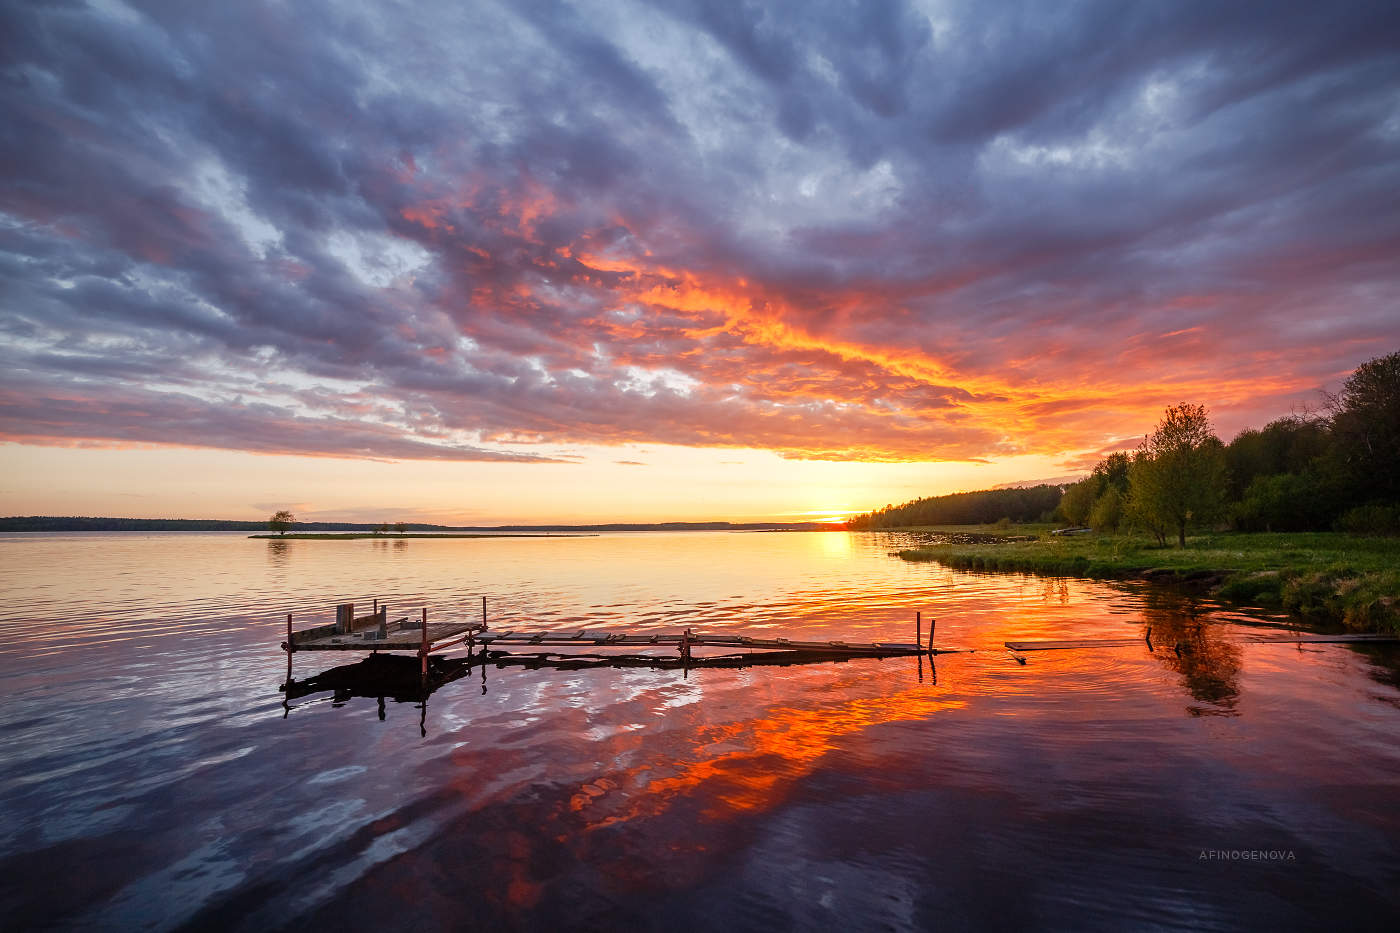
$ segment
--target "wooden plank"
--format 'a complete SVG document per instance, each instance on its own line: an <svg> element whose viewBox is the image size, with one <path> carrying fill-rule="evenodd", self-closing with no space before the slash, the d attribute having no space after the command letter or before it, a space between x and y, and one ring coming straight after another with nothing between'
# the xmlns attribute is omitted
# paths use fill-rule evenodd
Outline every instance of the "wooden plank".
<svg viewBox="0 0 1400 933"><path fill-rule="evenodd" d="M299 650L306 642L334 635L336 631L336 626L332 623L292 632L293 643Z"/></svg>
<svg viewBox="0 0 1400 933"><path fill-rule="evenodd" d="M1125 647L1132 646L1146 646L1145 637L1134 638L1031 641L1005 641L1004 646L1014 651L1059 650L1091 648Z"/></svg>
<svg viewBox="0 0 1400 933"><path fill-rule="evenodd" d="M339 635L332 634L305 641L300 637L303 633L294 633L296 650L420 650L423 642L421 626L389 632L385 638L372 637L377 634L374 630L359 633ZM431 640L438 641L479 629L476 623L429 624L427 634ZM322 629L333 629L333 626L323 626ZM315 628L307 632L317 632Z"/></svg>

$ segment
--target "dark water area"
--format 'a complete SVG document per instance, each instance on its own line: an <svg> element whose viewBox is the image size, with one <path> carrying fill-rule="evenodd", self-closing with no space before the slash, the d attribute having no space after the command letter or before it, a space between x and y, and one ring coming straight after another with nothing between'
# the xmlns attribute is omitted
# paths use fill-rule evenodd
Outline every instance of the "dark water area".
<svg viewBox="0 0 1400 933"><path fill-rule="evenodd" d="M1392 929L1400 916L1400 653L1390 646L1248 644L1244 637L1280 623L1143 585L958 572L889 557L902 540L887 534L620 533L589 538L255 542L237 534L0 535L0 679L0 911L6 929L795 929ZM910 640L915 610L937 618L937 642L968 653L784 667L560 670L475 665L421 701L321 692L283 699L284 656L278 648L288 610L303 624L330 619L335 602L383 600L405 613L425 604L437 620L476 615L489 595L494 627L699 630L869 641ZM1141 637L1151 625L1155 645L1036 653L1022 666L1002 646L1003 640ZM350 663L353 655L296 654L297 679Z"/></svg>

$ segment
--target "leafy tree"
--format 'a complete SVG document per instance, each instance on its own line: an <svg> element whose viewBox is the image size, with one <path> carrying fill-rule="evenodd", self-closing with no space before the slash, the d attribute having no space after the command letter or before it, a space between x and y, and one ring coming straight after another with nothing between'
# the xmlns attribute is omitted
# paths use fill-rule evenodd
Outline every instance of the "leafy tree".
<svg viewBox="0 0 1400 933"><path fill-rule="evenodd" d="M402 521L399 521L394 524L394 529L396 533L401 534L405 533L406 529L406 523Z"/></svg>
<svg viewBox="0 0 1400 933"><path fill-rule="evenodd" d="M1302 531L1327 527L1338 510L1335 485L1315 471L1309 470L1302 473L1281 473L1256 477L1249 485L1242 498L1231 507L1232 522L1237 529L1248 531Z"/></svg>
<svg viewBox="0 0 1400 933"><path fill-rule="evenodd" d="M1090 476L1068 487L1060 503L1059 510L1065 521L1072 525L1079 526L1086 524L1098 494L1098 485L1095 477Z"/></svg>
<svg viewBox="0 0 1400 933"><path fill-rule="evenodd" d="M1133 514L1162 541L1165 531L1175 531L1179 547L1184 547L1188 526L1213 520L1221 514L1224 505L1226 473L1224 447L1214 435L1205 406L1183 403L1167 409L1163 419L1141 445L1129 472L1130 493Z"/></svg>
<svg viewBox="0 0 1400 933"><path fill-rule="evenodd" d="M1328 451L1330 440L1326 423L1318 418L1297 415L1272 421L1262 429L1244 429L1226 448L1229 496L1233 500L1241 499L1252 482L1259 477L1286 473L1299 474L1308 470Z"/></svg>
<svg viewBox="0 0 1400 933"><path fill-rule="evenodd" d="M1348 378L1339 394L1328 398L1335 457L1340 461L1341 471L1352 488L1354 498L1400 501L1400 351L1365 362Z"/></svg>
<svg viewBox="0 0 1400 933"><path fill-rule="evenodd" d="M1092 517L1101 500L1113 490L1112 502L1106 503L1100 514L1101 521L1113 515L1110 523L1115 530L1122 516L1123 500L1128 490L1128 475L1132 460L1126 453L1118 452L1097 463L1089 476L1067 488L1060 506L1060 514L1064 520L1074 525L1094 525Z"/></svg>
<svg viewBox="0 0 1400 933"><path fill-rule="evenodd" d="M1129 486L1128 476L1131 465L1131 458L1126 452L1117 452L1110 455L1094 467L1092 476L1099 482L1099 495L1103 495L1110 487L1116 488L1120 493L1126 494Z"/></svg>
<svg viewBox="0 0 1400 933"><path fill-rule="evenodd" d="M386 522L382 522L374 529L373 533L376 535L381 535L387 533L389 529L389 524Z"/></svg>
<svg viewBox="0 0 1400 933"><path fill-rule="evenodd" d="M293 525L295 521L295 517L291 511L287 510L279 510L270 517L267 524L270 530L279 534L285 534Z"/></svg>
<svg viewBox="0 0 1400 933"><path fill-rule="evenodd" d="M1131 525L1151 533L1159 545L1163 546L1167 544L1167 524L1152 506L1147 495L1142 493L1151 483L1148 475L1152 469L1151 457L1145 450L1139 450L1132 458L1129 474L1130 491L1125 505L1124 518Z"/></svg>
<svg viewBox="0 0 1400 933"><path fill-rule="evenodd" d="M1109 485L1094 503L1088 518L1089 526L1099 532L1116 532L1124 518L1124 494L1114 485Z"/></svg>

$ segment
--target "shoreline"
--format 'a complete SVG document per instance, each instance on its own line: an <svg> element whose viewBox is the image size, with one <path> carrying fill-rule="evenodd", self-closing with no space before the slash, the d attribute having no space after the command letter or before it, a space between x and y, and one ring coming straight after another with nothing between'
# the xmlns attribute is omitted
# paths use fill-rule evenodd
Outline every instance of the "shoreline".
<svg viewBox="0 0 1400 933"><path fill-rule="evenodd" d="M1338 624L1352 631L1400 632L1400 539L1353 536L1341 533L1220 533L1191 536L1186 548L1160 547L1148 539L1126 535L1091 534L1067 537L1017 535L1013 529L997 541L985 534L977 541L941 541L897 551L893 555L910 562L934 561L959 570L1019 573L1099 579L1131 579L1196 587L1221 600L1241 606L1285 611L1310 621Z"/></svg>
<svg viewBox="0 0 1400 933"><path fill-rule="evenodd" d="M346 533L308 533L262 534L249 535L248 539L267 540L358 540L364 539L379 540L428 539L456 538L461 539L524 538L564 538L597 537L597 534L581 533L562 533L556 534L534 533L396 533L348 532Z"/></svg>

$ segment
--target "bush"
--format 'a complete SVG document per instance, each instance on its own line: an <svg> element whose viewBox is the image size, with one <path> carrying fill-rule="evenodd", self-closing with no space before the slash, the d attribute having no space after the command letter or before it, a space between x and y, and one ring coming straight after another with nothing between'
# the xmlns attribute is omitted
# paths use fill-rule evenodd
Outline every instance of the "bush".
<svg viewBox="0 0 1400 933"><path fill-rule="evenodd" d="M1338 519L1335 526L1338 531L1359 535L1382 536L1393 536L1400 535L1400 505L1388 505L1372 503L1349 510Z"/></svg>

